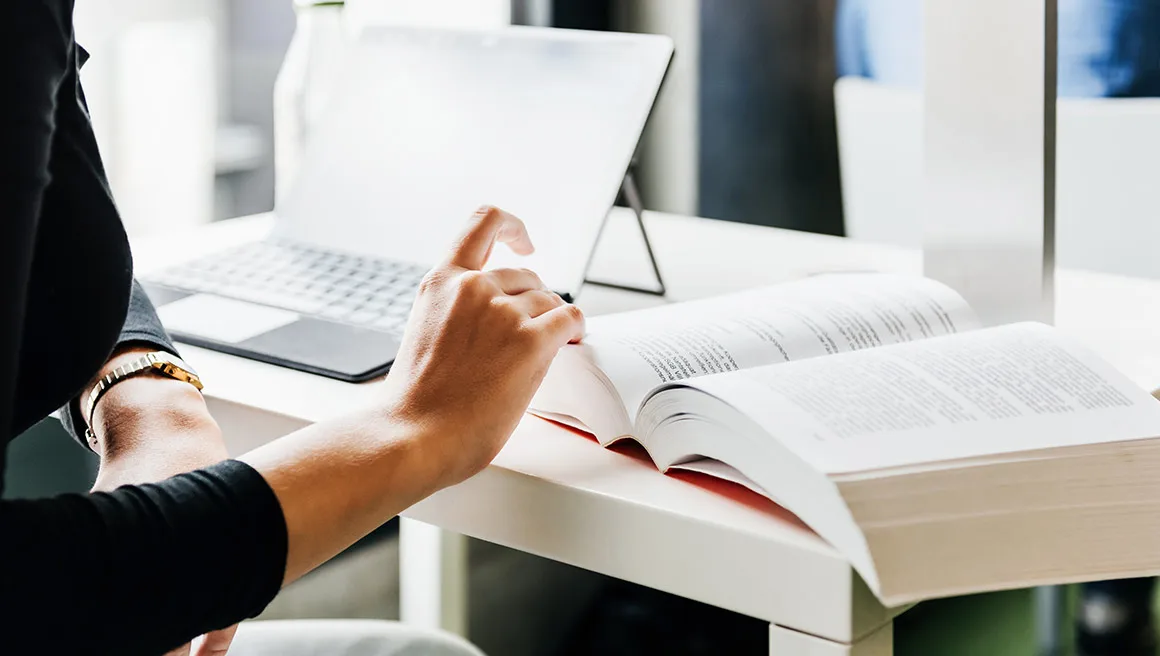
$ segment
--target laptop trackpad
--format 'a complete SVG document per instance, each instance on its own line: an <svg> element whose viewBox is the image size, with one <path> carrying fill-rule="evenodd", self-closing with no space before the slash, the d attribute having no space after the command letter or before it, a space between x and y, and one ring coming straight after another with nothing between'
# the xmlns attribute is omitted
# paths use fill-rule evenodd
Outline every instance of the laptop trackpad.
<svg viewBox="0 0 1160 656"><path fill-rule="evenodd" d="M385 367L393 361L400 345L398 338L386 333L312 318L303 317L294 322L247 339L237 346L255 353L269 355L271 359L304 365L319 372L337 373L348 379L361 380L374 373L385 373Z"/></svg>
<svg viewBox="0 0 1160 656"><path fill-rule="evenodd" d="M194 294L163 305L158 309L158 314L166 328L175 332L196 335L212 341L228 344L238 344L267 332L292 324L300 319L297 313L208 294Z"/></svg>
<svg viewBox="0 0 1160 656"><path fill-rule="evenodd" d="M166 327L179 340L290 367L352 381L361 381L384 373L397 354L399 339L391 334L299 315L286 310L225 298L210 294L195 294L166 303L151 290L149 294L162 304L157 313Z"/></svg>

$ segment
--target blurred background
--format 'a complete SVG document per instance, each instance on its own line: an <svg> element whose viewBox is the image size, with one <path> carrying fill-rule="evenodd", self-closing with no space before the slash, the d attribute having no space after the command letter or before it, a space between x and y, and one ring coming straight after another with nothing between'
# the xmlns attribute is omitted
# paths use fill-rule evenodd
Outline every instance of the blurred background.
<svg viewBox="0 0 1160 656"><path fill-rule="evenodd" d="M677 59L642 153L642 175L647 204L653 209L833 233L841 232L837 147L832 90L835 74L833 25L836 1L793 2L661 0L447 1L428 3L364 0L346 9L376 21L492 24L512 21L569 27L670 33L677 41ZM130 229L137 233L270 210L273 204L273 89L281 62L296 27L292 0L87 0L77 5L78 40L94 55L84 69L84 82L115 191ZM159 71L182 71L182 75L161 75Z"/></svg>
<svg viewBox="0 0 1160 656"><path fill-rule="evenodd" d="M350 0L342 10L361 20L459 25L525 24L664 33L674 37L678 54L640 152L640 179L646 208L913 246L921 244L921 0ZM78 41L93 55L82 76L112 184L130 235L157 234L274 208L274 80L297 25L293 0L82 0L76 7ZM1132 2L1061 0L1058 208L1059 257L1063 265L1129 275L1160 276L1160 260L1151 254L1160 237L1153 187L1160 156L1160 101L1149 98L1160 83L1160 26L1154 1L1148 15L1130 14ZM617 623L594 609L610 597L705 618L670 599L643 599L602 577L484 544L473 545L472 638L492 654L602 654L592 628ZM1024 591L925 603L896 622L897 654L1033 654L1031 594ZM390 525L339 560L288 589L267 612L268 617L397 617L397 555ZM94 461L48 421L14 443L6 495L31 497L86 489L92 480ZM737 654L765 633L760 623L710 613L704 623L735 628ZM1132 34L1115 26L1141 18L1144 32ZM1104 34L1068 26L1104 26ZM1151 65L1129 67L1131 57Z"/></svg>

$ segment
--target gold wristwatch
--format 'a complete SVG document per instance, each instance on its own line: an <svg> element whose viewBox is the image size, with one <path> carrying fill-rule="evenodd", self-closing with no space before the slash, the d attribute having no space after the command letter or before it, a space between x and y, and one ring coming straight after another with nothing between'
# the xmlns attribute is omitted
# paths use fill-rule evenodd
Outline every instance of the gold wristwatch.
<svg viewBox="0 0 1160 656"><path fill-rule="evenodd" d="M89 424L85 432L86 439L95 450L98 445L92 427L93 413L97 403L106 392L119 382L146 372L154 372L192 385L199 391L204 388L200 378L187 363L178 357L163 351L157 351L148 353L117 368L99 380L88 396L84 418Z"/></svg>

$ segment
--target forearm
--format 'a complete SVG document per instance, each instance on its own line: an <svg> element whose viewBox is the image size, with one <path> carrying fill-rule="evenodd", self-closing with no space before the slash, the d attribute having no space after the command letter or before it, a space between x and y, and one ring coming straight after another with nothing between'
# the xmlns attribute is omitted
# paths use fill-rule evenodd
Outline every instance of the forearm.
<svg viewBox="0 0 1160 656"><path fill-rule="evenodd" d="M424 443L423 427L373 410L339 420L317 424L275 441L239 458L256 469L273 489L281 505L289 534L285 584L290 583L335 555L410 506L455 480L454 475L442 467L446 460L419 445Z"/></svg>
<svg viewBox="0 0 1160 656"><path fill-rule="evenodd" d="M322 423L285 437L240 458L267 479L282 507L288 533L286 584L313 569L450 480L437 454L417 447L425 440L421 424L374 410L335 421ZM159 376L143 375L123 380L109 390L96 405L92 419L97 441L94 447L102 461L95 489L108 491L121 485L153 482L207 465L207 449L214 450L212 462L227 457L220 443L220 430L207 411L201 393L187 383ZM113 356L102 371L106 372L153 349L144 347L124 349Z"/></svg>

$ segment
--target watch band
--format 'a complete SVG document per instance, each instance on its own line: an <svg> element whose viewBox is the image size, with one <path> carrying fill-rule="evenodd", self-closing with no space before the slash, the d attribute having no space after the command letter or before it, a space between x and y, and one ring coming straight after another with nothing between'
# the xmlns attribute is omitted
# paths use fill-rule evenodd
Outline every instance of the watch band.
<svg viewBox="0 0 1160 656"><path fill-rule="evenodd" d="M148 371L154 371L174 379L191 384L199 391L203 389L203 385L198 375L181 359L162 350L149 353L116 368L98 381L88 396L84 418L88 425L85 431L86 440L95 450L97 446L96 437L92 427L93 414L97 403L107 391L120 382Z"/></svg>

